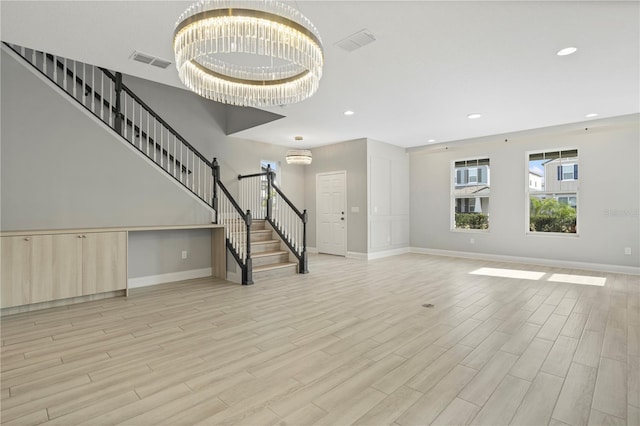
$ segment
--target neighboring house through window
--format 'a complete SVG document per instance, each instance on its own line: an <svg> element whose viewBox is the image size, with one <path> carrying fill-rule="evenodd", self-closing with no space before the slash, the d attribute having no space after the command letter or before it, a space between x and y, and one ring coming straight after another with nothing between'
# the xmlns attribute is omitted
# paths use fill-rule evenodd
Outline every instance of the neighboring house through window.
<svg viewBox="0 0 640 426"><path fill-rule="evenodd" d="M454 162L454 169L452 187L452 229L479 229L484 230L488 229L490 182L490 162L488 158L481 159L463 160Z"/></svg>

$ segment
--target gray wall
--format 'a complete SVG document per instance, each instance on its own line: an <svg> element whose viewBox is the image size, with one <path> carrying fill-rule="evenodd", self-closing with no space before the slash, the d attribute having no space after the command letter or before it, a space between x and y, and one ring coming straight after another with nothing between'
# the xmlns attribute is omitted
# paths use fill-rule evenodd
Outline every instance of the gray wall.
<svg viewBox="0 0 640 426"><path fill-rule="evenodd" d="M404 248L409 247L409 210L410 206L409 193L409 156L405 149L385 143L369 139L367 143L367 147L369 194L369 218L368 253Z"/></svg>
<svg viewBox="0 0 640 426"><path fill-rule="evenodd" d="M100 123L89 117L71 100L64 98L2 50L1 135L1 230L46 229L199 223L209 223L211 218L211 212L154 166L150 164L122 142L119 137L105 130Z"/></svg>
<svg viewBox="0 0 640 426"><path fill-rule="evenodd" d="M411 247L544 259L636 267L640 266L640 229L638 213L640 208L639 139L640 115L627 116L522 132L506 136L495 136L449 145L443 144L429 148L410 150L411 185ZM528 207L525 191L528 185L527 152L557 148L578 148L580 163L580 182L578 216L579 236L530 235L526 233L527 228L525 212ZM451 167L454 160L489 156L491 163L491 212L489 232L450 231L450 214ZM624 255L624 247L632 248L632 255Z"/></svg>
<svg viewBox="0 0 640 426"><path fill-rule="evenodd" d="M367 253L368 230L367 225L368 212L367 205L367 139L360 139L352 141L320 147L312 150L313 158L312 164L307 166L297 166L304 169L305 200L309 215L308 228L308 247L316 247L316 174L337 171L347 171L347 251L357 253ZM359 207L359 213L352 212L353 207Z"/></svg>
<svg viewBox="0 0 640 426"><path fill-rule="evenodd" d="M173 230L171 231L156 232L146 231L129 233L128 252L129 261L128 268L128 274L130 278L134 278L207 268L211 267L211 230ZM182 251L187 251L187 258L182 260Z"/></svg>
<svg viewBox="0 0 640 426"><path fill-rule="evenodd" d="M0 226L2 230L189 224L210 223L211 212L161 171L134 152L119 138L103 127L71 101L61 95L5 52L3 47L1 69L1 169ZM223 178L233 192L237 190L237 174L259 172L260 160L284 160L285 148L225 136L226 107L186 91L126 76L125 83L182 135L208 158L219 157ZM176 231L167 235L163 232L132 234L131 278L210 267L210 240L208 232ZM301 168L281 164L283 188L300 209L304 209L304 173ZM183 261L180 256L182 246L190 246L190 257Z"/></svg>

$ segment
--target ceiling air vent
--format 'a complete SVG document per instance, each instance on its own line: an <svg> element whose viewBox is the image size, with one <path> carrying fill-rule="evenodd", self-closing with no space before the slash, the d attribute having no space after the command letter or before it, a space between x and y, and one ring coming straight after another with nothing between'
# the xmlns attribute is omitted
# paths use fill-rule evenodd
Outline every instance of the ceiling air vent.
<svg viewBox="0 0 640 426"><path fill-rule="evenodd" d="M351 52L355 50L373 42L377 39L375 37L368 29L363 29L337 42L335 45L349 52Z"/></svg>
<svg viewBox="0 0 640 426"><path fill-rule="evenodd" d="M171 62L142 52L134 51L130 58L136 61L140 62L161 68L166 69L171 63Z"/></svg>

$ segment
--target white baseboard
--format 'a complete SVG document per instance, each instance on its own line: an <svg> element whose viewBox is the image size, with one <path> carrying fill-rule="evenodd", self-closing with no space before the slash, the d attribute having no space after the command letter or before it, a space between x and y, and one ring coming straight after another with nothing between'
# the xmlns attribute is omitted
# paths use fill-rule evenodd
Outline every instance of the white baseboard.
<svg viewBox="0 0 640 426"><path fill-rule="evenodd" d="M367 259L370 260L378 259L407 253L411 252L409 247L404 247L400 248L370 253L367 254Z"/></svg>
<svg viewBox="0 0 640 426"><path fill-rule="evenodd" d="M481 253L453 251L447 250L410 247L408 252L413 253L441 256L465 258L514 263L519 263L544 266L559 267L569 269L577 269L591 271L636 275L640 275L640 267L634 267L618 265L602 264L583 262L560 260L537 258L522 257Z"/></svg>
<svg viewBox="0 0 640 426"><path fill-rule="evenodd" d="M402 248L394 249L375 252L371 253L351 252L347 252L346 257L351 259L364 260L371 260L383 258L403 254L408 253L411 251L407 246Z"/></svg>
<svg viewBox="0 0 640 426"><path fill-rule="evenodd" d="M346 258L352 259L363 260L368 260L367 255L366 253L356 252L350 252L348 251L346 255Z"/></svg>
<svg viewBox="0 0 640 426"><path fill-rule="evenodd" d="M207 277L212 275L212 268L204 268L202 269L190 270L164 274L131 278L128 279L128 289L138 288L171 282Z"/></svg>
<svg viewBox="0 0 640 426"><path fill-rule="evenodd" d="M319 253L317 248L315 247L307 247L307 253L312 254L317 254Z"/></svg>

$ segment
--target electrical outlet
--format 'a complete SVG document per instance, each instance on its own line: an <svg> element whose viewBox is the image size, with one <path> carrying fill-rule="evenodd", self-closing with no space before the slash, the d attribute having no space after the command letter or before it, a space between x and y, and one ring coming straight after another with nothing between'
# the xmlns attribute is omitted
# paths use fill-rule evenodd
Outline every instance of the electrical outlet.
<svg viewBox="0 0 640 426"><path fill-rule="evenodd" d="M475 244L475 240L472 236L472 238L470 238L470 244Z"/></svg>
<svg viewBox="0 0 640 426"><path fill-rule="evenodd" d="M631 255L632 253L631 248L629 247L625 247L624 252L625 255Z"/></svg>
<svg viewBox="0 0 640 426"><path fill-rule="evenodd" d="M186 251L182 251L182 259L187 259L188 256L188 252Z"/></svg>

